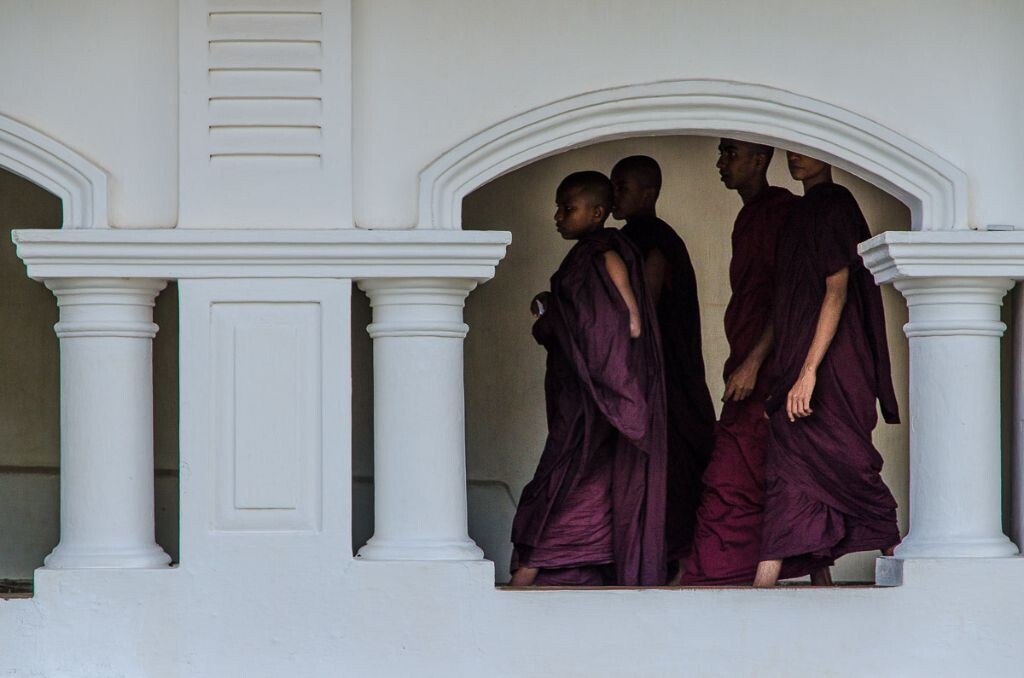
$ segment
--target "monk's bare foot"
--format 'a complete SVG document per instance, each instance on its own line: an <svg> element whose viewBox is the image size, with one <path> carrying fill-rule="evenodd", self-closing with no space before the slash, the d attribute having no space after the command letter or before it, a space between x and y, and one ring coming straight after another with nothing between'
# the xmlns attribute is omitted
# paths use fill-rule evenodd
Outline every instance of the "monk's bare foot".
<svg viewBox="0 0 1024 678"><path fill-rule="evenodd" d="M773 588L777 583L781 573L782 559L774 560L761 561L758 565L754 579L753 586L757 588Z"/></svg>
<svg viewBox="0 0 1024 678"><path fill-rule="evenodd" d="M521 567L513 573L509 584L512 586L532 586L539 572L539 568L525 567Z"/></svg>
<svg viewBox="0 0 1024 678"><path fill-rule="evenodd" d="M890 557L894 556L895 545L881 550L882 555Z"/></svg>
<svg viewBox="0 0 1024 678"><path fill-rule="evenodd" d="M833 581L831 575L830 568L826 566L818 569L811 572L810 576L812 585L817 586L833 586Z"/></svg>

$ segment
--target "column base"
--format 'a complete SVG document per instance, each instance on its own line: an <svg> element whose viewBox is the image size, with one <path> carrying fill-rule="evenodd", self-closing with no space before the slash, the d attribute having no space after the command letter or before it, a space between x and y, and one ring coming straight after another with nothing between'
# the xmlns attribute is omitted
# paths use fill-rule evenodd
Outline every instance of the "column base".
<svg viewBox="0 0 1024 678"><path fill-rule="evenodd" d="M421 539L399 539L379 538L374 536L358 552L357 557L365 560L426 561L445 561L484 560L483 551L470 539L449 541Z"/></svg>
<svg viewBox="0 0 1024 678"><path fill-rule="evenodd" d="M947 541L915 539L910 535L895 549L895 558L900 559L931 558L954 558L1005 557L1017 555L1019 551L1018 547L1006 536L1001 534L997 536L980 538L951 540Z"/></svg>
<svg viewBox="0 0 1024 678"><path fill-rule="evenodd" d="M876 560L876 586L888 587L932 588L937 591L960 588L981 583L985 590L991 592L1014 589L1024 574L1024 558L1011 556L992 558L967 558L963 557L902 559L894 557L881 557Z"/></svg>
<svg viewBox="0 0 1024 678"><path fill-rule="evenodd" d="M44 560L44 567L51 569L75 569L126 568L165 568L171 563L171 557L155 544L138 548L110 549L97 550L79 547L69 547L63 544L59 544Z"/></svg>

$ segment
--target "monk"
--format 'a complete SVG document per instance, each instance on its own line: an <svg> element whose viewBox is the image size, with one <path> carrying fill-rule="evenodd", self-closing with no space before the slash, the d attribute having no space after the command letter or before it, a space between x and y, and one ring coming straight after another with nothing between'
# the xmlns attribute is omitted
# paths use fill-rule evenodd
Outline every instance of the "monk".
<svg viewBox="0 0 1024 678"><path fill-rule="evenodd" d="M566 177L557 189L555 223L562 238L577 241L550 280L550 292L541 292L532 303L534 338L547 349L546 390L548 437L533 480L524 488L513 523L512 585L659 585L665 582L664 534L666 457L664 384L658 329L644 279L641 259L632 244L617 230L603 228L612 204L611 182L599 172L577 172Z"/></svg>
<svg viewBox="0 0 1024 678"><path fill-rule="evenodd" d="M723 585L752 584L760 557L762 516L764 496L764 456L769 434L764 402L775 380L770 366L773 338L771 317L776 237L797 197L786 189L768 185L767 172L775 149L769 146L724 138L719 142L717 167L725 187L738 192L743 205L734 223L729 277L732 293L723 321L730 352L724 366L724 405L716 430L714 450L702 480L704 487L698 511L693 550L684 561L677 583L685 585Z"/></svg>
<svg viewBox="0 0 1024 678"><path fill-rule="evenodd" d="M773 310L776 361L779 377L767 400L771 436L766 461L766 492L761 555L754 586L774 586L783 570L788 577L820 572L845 553L878 549L888 554L899 541L895 500L880 476L883 461L870 438L877 421L876 399L887 423L900 421L892 383L881 294L857 253L857 244L872 235L856 202L848 190L833 183L829 164L791 151L787 158L791 175L803 183L805 196L795 205L779 237ZM829 577L819 574L818 583L830 583Z"/></svg>
<svg viewBox="0 0 1024 678"><path fill-rule="evenodd" d="M691 549L696 511L700 496L701 479L713 445L715 412L706 380L702 349L700 313L695 274L685 243L672 227L657 217L656 206L663 178L658 163L650 157L638 155L623 158L612 169L611 178L615 193L613 217L626 222L622 231L639 249L644 258L644 277L657 311L657 318L661 333L667 403L668 480L667 485L666 548L671 570L678 571L678 561Z"/></svg>

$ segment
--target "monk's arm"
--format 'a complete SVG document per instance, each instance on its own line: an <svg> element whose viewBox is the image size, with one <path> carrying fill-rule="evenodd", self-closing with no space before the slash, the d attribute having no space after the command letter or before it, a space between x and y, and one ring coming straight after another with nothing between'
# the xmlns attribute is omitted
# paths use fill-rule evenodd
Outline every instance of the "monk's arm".
<svg viewBox="0 0 1024 678"><path fill-rule="evenodd" d="M610 278L626 304L629 314L629 329L631 338L638 338L641 334L641 325L638 305L629 281L628 271L624 262L618 253L610 250L604 253L605 265Z"/></svg>
<svg viewBox="0 0 1024 678"><path fill-rule="evenodd" d="M648 291L651 296L655 308L659 302L661 294L668 268L668 262L663 253L657 249L652 249L644 262L644 276Z"/></svg>
<svg viewBox="0 0 1024 678"><path fill-rule="evenodd" d="M740 401L749 397L755 388L759 371L771 350L774 344L774 332L772 324L768 322L758 341L747 357L728 377L725 392L722 399L724 403L730 400Z"/></svg>
<svg viewBox="0 0 1024 678"><path fill-rule="evenodd" d="M826 290L813 339L798 378L788 394L787 403L787 415L791 421L811 414L810 402L816 382L816 371L823 359L834 337L846 302L849 273L849 268L844 268L826 278Z"/></svg>

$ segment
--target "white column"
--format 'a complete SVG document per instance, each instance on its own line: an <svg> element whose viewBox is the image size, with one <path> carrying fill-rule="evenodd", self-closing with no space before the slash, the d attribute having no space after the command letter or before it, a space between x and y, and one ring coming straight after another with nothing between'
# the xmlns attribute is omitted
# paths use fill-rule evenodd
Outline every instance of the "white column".
<svg viewBox="0 0 1024 678"><path fill-rule="evenodd" d="M908 300L910 322L904 327L910 343L910 532L895 554L901 558L936 557L993 557L1014 555L1019 551L1001 531L1000 339L1006 329L1000 318L1001 300L1013 283L1010 279L931 277L896 280L894 284Z"/></svg>
<svg viewBox="0 0 1024 678"><path fill-rule="evenodd" d="M475 279L441 278L435 279L377 279L360 282L373 307L373 323L367 328L373 340L375 453L374 458L375 534L359 552L361 558L380 560L480 560L484 555L467 534L463 361L463 340L469 330L462 317L465 298L476 285Z"/></svg>
<svg viewBox="0 0 1024 678"><path fill-rule="evenodd" d="M165 280L102 278L47 279L59 303L60 319L54 329L60 339L61 411L61 541L44 562L49 568L141 568L166 566L171 560L154 541L154 497L152 341L158 329L151 319L156 296L166 284Z"/></svg>

